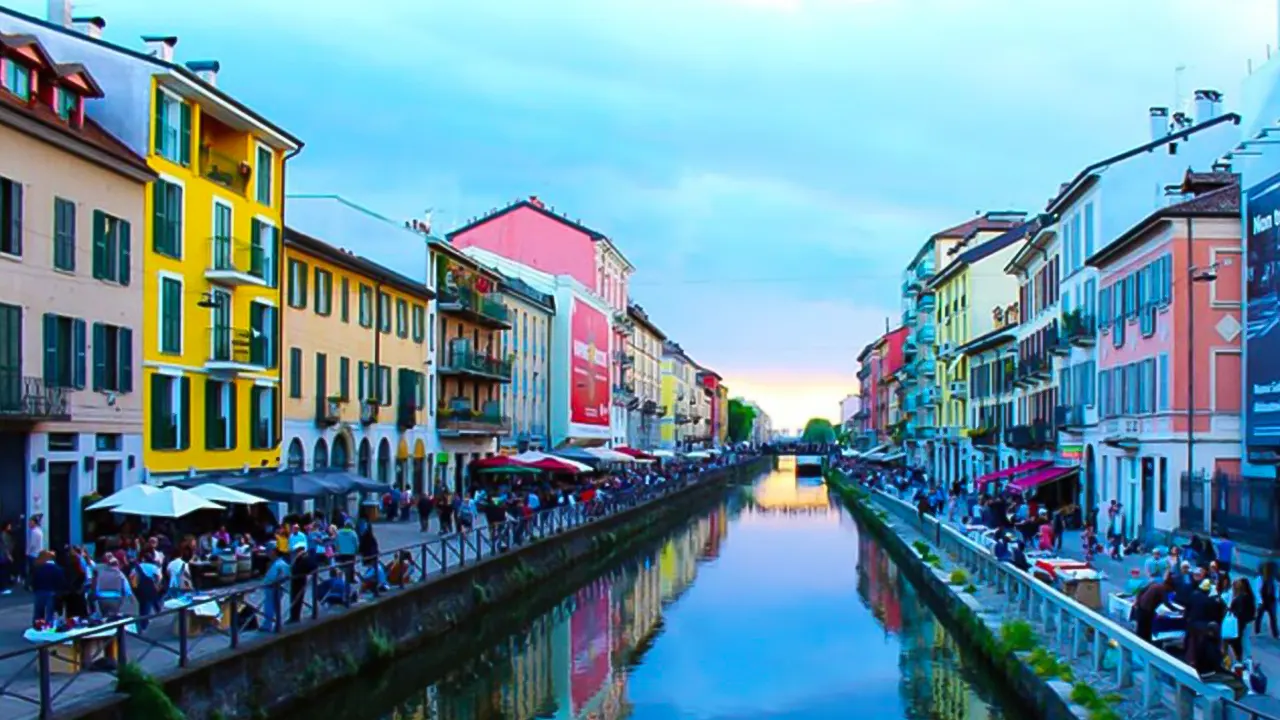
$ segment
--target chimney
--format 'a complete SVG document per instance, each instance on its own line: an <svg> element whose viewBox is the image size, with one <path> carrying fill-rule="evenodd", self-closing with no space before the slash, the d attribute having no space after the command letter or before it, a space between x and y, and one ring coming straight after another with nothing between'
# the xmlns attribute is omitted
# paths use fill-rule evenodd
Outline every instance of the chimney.
<svg viewBox="0 0 1280 720"><path fill-rule="evenodd" d="M1174 132L1185 130L1193 125L1193 120L1183 112L1175 112L1173 118L1173 128Z"/></svg>
<svg viewBox="0 0 1280 720"><path fill-rule="evenodd" d="M216 86L217 75L220 69L220 63L215 60L203 60L199 61L192 61L185 63L186 67L195 74L203 81L212 86Z"/></svg>
<svg viewBox="0 0 1280 720"><path fill-rule="evenodd" d="M1150 116L1151 140L1158 140L1166 137L1169 133L1169 122L1168 117L1169 111L1167 107L1151 107L1149 111Z"/></svg>
<svg viewBox="0 0 1280 720"><path fill-rule="evenodd" d="M72 4L71 0L48 0L47 5L47 21L61 27L68 28L72 28Z"/></svg>
<svg viewBox="0 0 1280 720"><path fill-rule="evenodd" d="M1217 117L1220 109L1221 93L1214 90L1206 89L1196 90L1194 94L1195 102L1195 123L1201 123L1206 122Z"/></svg>
<svg viewBox="0 0 1280 720"><path fill-rule="evenodd" d="M99 16L91 17L76 17L72 19L72 25L75 30L89 37L97 39L101 39L106 23L105 19Z"/></svg>
<svg viewBox="0 0 1280 720"><path fill-rule="evenodd" d="M541 209L545 207L544 203L535 195L531 195L529 198L529 202L534 206Z"/></svg>
<svg viewBox="0 0 1280 720"><path fill-rule="evenodd" d="M179 39L175 36L143 36L142 39L151 55L165 62L173 62L173 58L174 54L173 49Z"/></svg>

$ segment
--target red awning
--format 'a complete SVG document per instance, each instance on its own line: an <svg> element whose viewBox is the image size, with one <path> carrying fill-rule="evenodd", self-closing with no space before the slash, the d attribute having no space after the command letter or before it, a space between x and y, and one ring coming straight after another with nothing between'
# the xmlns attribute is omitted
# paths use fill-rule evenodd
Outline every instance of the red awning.
<svg viewBox="0 0 1280 720"><path fill-rule="evenodd" d="M645 452L625 446L612 448L615 451L640 460L656 460L656 457Z"/></svg>
<svg viewBox="0 0 1280 720"><path fill-rule="evenodd" d="M578 474L580 471L580 465L555 458L547 457L537 461L523 464L527 467L531 467L550 472L559 473Z"/></svg>
<svg viewBox="0 0 1280 720"><path fill-rule="evenodd" d="M1040 470L1052 464L1051 461L1041 460L1033 460L1002 470L993 472L979 477L976 482L979 487L992 481L1003 479L1024 473Z"/></svg>
<svg viewBox="0 0 1280 720"><path fill-rule="evenodd" d="M476 470L485 469L489 469L494 470L508 468L528 468L529 466L513 459L509 456L499 455L476 460L471 463L471 467Z"/></svg>
<svg viewBox="0 0 1280 720"><path fill-rule="evenodd" d="M1007 486L1010 490L1021 492L1036 488L1041 485L1061 479L1078 471L1078 467L1050 467L1013 481Z"/></svg>

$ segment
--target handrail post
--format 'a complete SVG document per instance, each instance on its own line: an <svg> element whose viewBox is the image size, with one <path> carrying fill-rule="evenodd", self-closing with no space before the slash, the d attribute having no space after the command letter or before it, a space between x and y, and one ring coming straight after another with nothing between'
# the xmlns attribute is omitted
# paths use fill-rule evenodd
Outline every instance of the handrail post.
<svg viewBox="0 0 1280 720"><path fill-rule="evenodd" d="M240 636L240 626L239 619L241 594L237 592L230 595L228 603L228 611L230 615L230 647L233 649L238 648Z"/></svg>
<svg viewBox="0 0 1280 720"><path fill-rule="evenodd" d="M48 720L53 717L50 659L49 655L50 651L49 646L39 648L38 655L39 693L40 716L41 720Z"/></svg>
<svg viewBox="0 0 1280 720"><path fill-rule="evenodd" d="M117 668L123 667L128 661L127 648L126 650L127 625L123 623L117 626L115 643L116 647L116 659Z"/></svg>
<svg viewBox="0 0 1280 720"><path fill-rule="evenodd" d="M310 585L312 605L312 619L318 619L320 611L319 582L319 571L315 571L310 574Z"/></svg>
<svg viewBox="0 0 1280 720"><path fill-rule="evenodd" d="M178 610L179 638L179 667L186 667L188 663L189 640L188 619L187 607L183 607Z"/></svg>

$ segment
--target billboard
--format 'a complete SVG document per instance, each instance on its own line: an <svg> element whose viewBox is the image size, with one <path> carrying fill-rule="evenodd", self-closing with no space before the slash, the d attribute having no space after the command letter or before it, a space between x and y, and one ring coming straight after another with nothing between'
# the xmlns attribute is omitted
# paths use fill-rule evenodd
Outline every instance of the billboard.
<svg viewBox="0 0 1280 720"><path fill-rule="evenodd" d="M608 316L594 307L574 298L572 306L570 324L571 352L570 372L571 376L570 409L570 421L575 424L608 427L610 423L610 377L609 354L610 330Z"/></svg>
<svg viewBox="0 0 1280 720"><path fill-rule="evenodd" d="M577 718L605 686L609 680L611 667L610 642L610 584L606 581L598 581L592 585L578 591L576 609L570 620L572 659L570 682L572 705L572 717Z"/></svg>
<svg viewBox="0 0 1280 720"><path fill-rule="evenodd" d="M1246 195L1245 219L1247 228L1246 303L1245 436L1247 446L1280 447L1280 364L1274 361L1280 354L1280 317L1277 292L1280 286L1280 175L1276 175L1250 188Z"/></svg>

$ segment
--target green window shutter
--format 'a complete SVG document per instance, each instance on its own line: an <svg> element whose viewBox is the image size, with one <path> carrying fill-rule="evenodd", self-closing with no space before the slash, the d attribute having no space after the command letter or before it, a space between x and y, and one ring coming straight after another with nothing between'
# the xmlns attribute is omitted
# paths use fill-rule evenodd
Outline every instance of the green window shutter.
<svg viewBox="0 0 1280 720"><path fill-rule="evenodd" d="M153 184L153 251L165 254L169 254L166 236L169 228L167 220L165 182L157 179ZM95 213L95 241L98 236L97 223L97 216ZM95 263L95 273L97 272Z"/></svg>
<svg viewBox="0 0 1280 720"><path fill-rule="evenodd" d="M291 398L300 398L302 394L302 352L300 348L291 348L289 356L289 393Z"/></svg>
<svg viewBox="0 0 1280 720"><path fill-rule="evenodd" d="M344 277L341 279L340 302L340 310L341 320L344 324L349 322L349 300L350 286L348 278Z"/></svg>
<svg viewBox="0 0 1280 720"><path fill-rule="evenodd" d="M192 114L191 105L186 102L180 102L180 132L179 141L180 145L179 154L179 161L184 166L190 166L191 162L192 127Z"/></svg>
<svg viewBox="0 0 1280 720"><path fill-rule="evenodd" d="M150 379L150 411L151 415L148 430L150 437L150 447L157 450L168 449L169 426L171 419L166 412L166 393L170 391L167 383L168 377L155 372Z"/></svg>
<svg viewBox="0 0 1280 720"><path fill-rule="evenodd" d="M278 309L274 307L266 307L264 314L267 324L266 332L270 339L268 347L268 353L269 367L274 368L278 367L279 361L279 351L281 340L280 324L278 321Z"/></svg>
<svg viewBox="0 0 1280 720"><path fill-rule="evenodd" d="M107 242L106 238L107 230L107 216L101 210L93 210L92 270L92 277L96 279L106 279L106 271L107 263L106 258Z"/></svg>
<svg viewBox="0 0 1280 720"><path fill-rule="evenodd" d="M229 402L227 410L227 421L231 430L229 436L229 442L228 449L236 449L238 441L238 427L237 419L239 386L232 381L229 396Z"/></svg>
<svg viewBox="0 0 1280 720"><path fill-rule="evenodd" d="M62 198L55 198L54 267L59 270L70 271L75 271L75 204Z"/></svg>
<svg viewBox="0 0 1280 720"><path fill-rule="evenodd" d="M55 387L59 385L58 380L58 367L57 334L58 315L46 312L43 316L44 365L43 372L44 380L47 386Z"/></svg>
<svg viewBox="0 0 1280 720"><path fill-rule="evenodd" d="M129 286L131 281L131 224L124 220L117 220L118 266L117 264L118 281L123 286Z"/></svg>
<svg viewBox="0 0 1280 720"><path fill-rule="evenodd" d="M124 393L133 393L133 343L132 330L128 328L120 328L118 332L119 376L119 392Z"/></svg>
<svg viewBox="0 0 1280 720"><path fill-rule="evenodd" d="M357 367L357 401L362 403L368 396L366 382L367 384L367 362L360 361Z"/></svg>
<svg viewBox="0 0 1280 720"><path fill-rule="evenodd" d="M86 384L86 339L87 329L85 321L76 318L73 322L73 343L74 347L73 354L72 382L74 387L78 389L84 389Z"/></svg>
<svg viewBox="0 0 1280 720"><path fill-rule="evenodd" d="M206 378L204 395L205 411L205 443L206 449L214 450L222 447L221 433L223 429L219 424L220 419L217 412L217 405L221 395L221 383Z"/></svg>
<svg viewBox="0 0 1280 720"><path fill-rule="evenodd" d="M166 97L158 86L155 91L154 110L154 120L155 126L153 132L153 150L155 154L161 154L163 146L163 138L165 134L165 111Z"/></svg>
<svg viewBox="0 0 1280 720"><path fill-rule="evenodd" d="M94 323L92 327L92 390L101 392L106 386L106 326L101 323Z"/></svg>
<svg viewBox="0 0 1280 720"><path fill-rule="evenodd" d="M338 393L340 398L345 401L350 399L350 362L348 357L340 357L339 362L339 366Z"/></svg>
<svg viewBox="0 0 1280 720"><path fill-rule="evenodd" d="M182 187L170 185L166 193L168 202L166 213L169 226L168 235L171 256L180 259L183 255L183 245L182 224L183 220L182 205L184 196Z"/></svg>
<svg viewBox="0 0 1280 720"><path fill-rule="evenodd" d="M22 243L23 239L23 186L21 182L8 182L9 194L10 224L10 247L4 249L11 254L21 256L23 251Z"/></svg>
<svg viewBox="0 0 1280 720"><path fill-rule="evenodd" d="M178 449L186 449L190 448L191 391L191 384L190 377L184 375L180 380L180 406L175 413L178 417L179 428Z"/></svg>
<svg viewBox="0 0 1280 720"><path fill-rule="evenodd" d="M300 285L298 295L300 304L299 307L305 309L307 306L308 292L308 265L305 263L299 263L300 269L298 276Z"/></svg>

